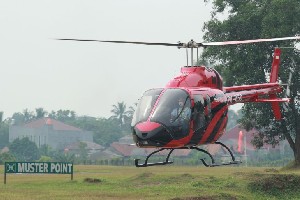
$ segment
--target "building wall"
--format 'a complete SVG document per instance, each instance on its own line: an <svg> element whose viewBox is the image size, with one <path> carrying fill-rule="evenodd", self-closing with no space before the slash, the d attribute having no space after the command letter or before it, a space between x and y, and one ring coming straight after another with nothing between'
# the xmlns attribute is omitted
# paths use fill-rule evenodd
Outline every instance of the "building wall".
<svg viewBox="0 0 300 200"><path fill-rule="evenodd" d="M9 127L9 142L14 142L12 141L18 138L21 139L25 137L28 137L30 141L35 142L38 148L39 147L45 144L50 146L51 148L56 150L60 149L64 149L64 147L75 142L82 141L86 141L93 142L93 133L88 131L77 131L71 130L73 131L63 130L54 130L52 126L50 125L51 126L46 125L40 128L29 128L21 126L16 126L14 125Z"/></svg>
<svg viewBox="0 0 300 200"><path fill-rule="evenodd" d="M52 148L57 149L64 149L66 146L79 141L84 141L93 142L93 136L92 132L84 131L59 131L53 130L49 132L49 136L50 135L48 143Z"/></svg>
<svg viewBox="0 0 300 200"><path fill-rule="evenodd" d="M21 139L25 137L28 137L30 141L35 142L38 147L39 147L44 144L48 144L48 131L45 127L37 129L28 128L20 126L10 126L9 129L9 142L13 142L14 140L18 138Z"/></svg>

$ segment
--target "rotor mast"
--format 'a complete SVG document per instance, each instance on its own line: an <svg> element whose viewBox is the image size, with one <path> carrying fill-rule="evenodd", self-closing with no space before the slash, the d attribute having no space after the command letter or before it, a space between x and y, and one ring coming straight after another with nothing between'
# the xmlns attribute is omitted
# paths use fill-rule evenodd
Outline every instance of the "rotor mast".
<svg viewBox="0 0 300 200"><path fill-rule="evenodd" d="M187 66L189 66L189 58L188 49L190 49L191 54L190 58L191 62L191 67L195 66L194 65L194 48L196 49L197 61L198 63L199 55L199 50L198 52L199 47L205 47L201 44L203 43L196 43L192 38L188 43L184 43L178 42L178 49L185 48L186 50Z"/></svg>

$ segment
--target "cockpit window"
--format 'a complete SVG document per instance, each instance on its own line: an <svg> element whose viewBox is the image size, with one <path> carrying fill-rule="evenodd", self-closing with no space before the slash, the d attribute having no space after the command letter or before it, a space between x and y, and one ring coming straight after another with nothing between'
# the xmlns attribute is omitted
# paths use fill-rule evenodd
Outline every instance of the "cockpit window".
<svg viewBox="0 0 300 200"><path fill-rule="evenodd" d="M158 97L162 91L164 89L152 89L150 90L149 90L144 93L137 106L137 108L133 116L132 122L132 126L139 122L146 121L148 118L155 103Z"/></svg>
<svg viewBox="0 0 300 200"><path fill-rule="evenodd" d="M172 134L175 139L176 136L181 137L188 134L191 115L191 101L189 96L187 92L181 89L167 89L161 96L158 104L152 116L151 121L157 122L167 127Z"/></svg>

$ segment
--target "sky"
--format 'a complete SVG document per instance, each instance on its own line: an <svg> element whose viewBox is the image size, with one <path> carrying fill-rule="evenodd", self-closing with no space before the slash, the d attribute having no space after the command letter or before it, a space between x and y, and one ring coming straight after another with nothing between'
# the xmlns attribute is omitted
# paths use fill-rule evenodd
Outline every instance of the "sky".
<svg viewBox="0 0 300 200"><path fill-rule="evenodd" d="M71 38L109 40L121 40L155 42L188 42L191 38L198 42L202 42L202 28L204 23L210 19L211 5L205 3L201 0L113 0L18 0L0 1L0 67L1 71L0 86L0 111L4 111L4 118L11 117L14 112L21 112L26 108L33 111L40 106L49 112L53 110L74 110L79 116L84 115L96 117L107 117L111 116L112 105L124 101L128 107L138 101L144 91L153 88L165 86L167 82L179 73L182 66L186 65L185 50L174 47L147 46L139 45L60 41L54 38Z"/></svg>

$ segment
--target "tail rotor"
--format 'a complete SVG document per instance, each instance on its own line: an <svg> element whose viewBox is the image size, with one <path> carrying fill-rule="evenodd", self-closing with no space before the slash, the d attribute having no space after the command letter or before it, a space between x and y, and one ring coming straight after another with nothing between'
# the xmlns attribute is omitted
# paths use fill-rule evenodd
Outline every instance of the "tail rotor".
<svg viewBox="0 0 300 200"><path fill-rule="evenodd" d="M292 58L292 65L293 65L290 69L289 76L287 84L286 93L285 91L285 96L286 98L290 98L291 96L290 86L292 85L292 77L295 70L294 70L296 66L296 64L294 60ZM289 110L289 103L287 102L286 101L283 105L284 112L287 113Z"/></svg>

